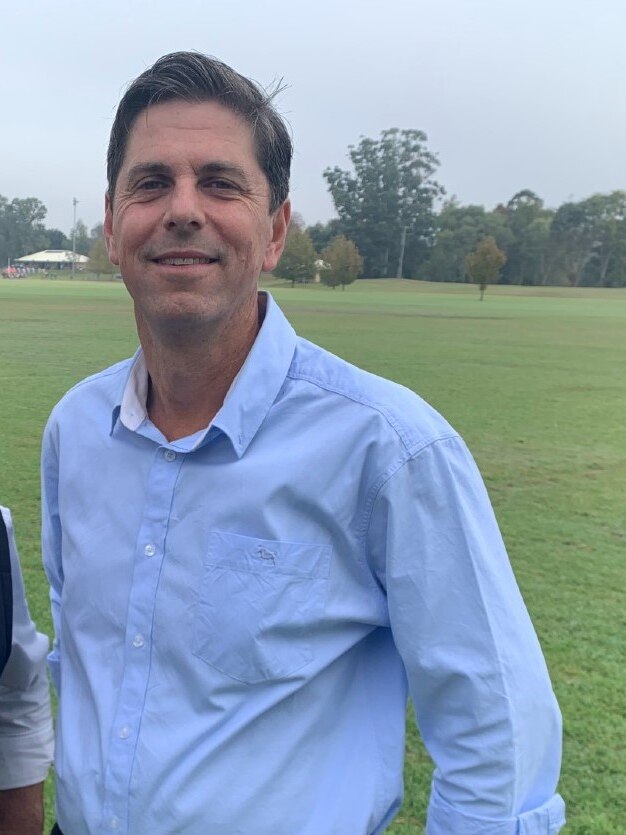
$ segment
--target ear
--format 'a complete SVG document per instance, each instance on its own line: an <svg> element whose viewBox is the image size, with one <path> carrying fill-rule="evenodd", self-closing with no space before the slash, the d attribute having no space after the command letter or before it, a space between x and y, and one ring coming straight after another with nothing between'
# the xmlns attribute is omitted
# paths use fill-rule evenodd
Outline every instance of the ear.
<svg viewBox="0 0 626 835"><path fill-rule="evenodd" d="M264 272L271 272L277 265L284 248L291 215L291 205L288 199L275 211L271 218L272 230L272 236L267 246L262 268Z"/></svg>
<svg viewBox="0 0 626 835"><path fill-rule="evenodd" d="M113 233L113 219L112 215L113 211L110 197L107 191L105 195L105 215L103 227L105 242L109 259L115 265L119 266L119 259Z"/></svg>

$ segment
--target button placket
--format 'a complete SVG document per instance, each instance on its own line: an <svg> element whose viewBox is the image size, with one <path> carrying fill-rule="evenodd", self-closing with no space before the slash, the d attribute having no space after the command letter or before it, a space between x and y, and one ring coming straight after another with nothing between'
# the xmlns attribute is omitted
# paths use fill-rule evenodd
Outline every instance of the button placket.
<svg viewBox="0 0 626 835"><path fill-rule="evenodd" d="M139 530L126 627L126 644L131 650L126 656L118 706L113 726L105 783L103 827L126 834L127 828L130 777L132 770L136 736L140 726L150 669L150 634L161 562L164 556L165 540L171 509L172 497L184 458L182 454L166 449L155 455L147 486L143 516Z"/></svg>

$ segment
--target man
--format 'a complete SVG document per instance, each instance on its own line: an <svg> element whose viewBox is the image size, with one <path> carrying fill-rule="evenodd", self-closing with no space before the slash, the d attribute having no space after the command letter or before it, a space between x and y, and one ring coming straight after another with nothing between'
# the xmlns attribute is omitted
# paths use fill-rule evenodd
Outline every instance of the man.
<svg viewBox="0 0 626 835"><path fill-rule="evenodd" d="M41 835L43 823L43 783L52 759L53 737L48 680L46 669L47 638L37 632L28 612L9 510L0 505L0 835Z"/></svg>
<svg viewBox="0 0 626 835"><path fill-rule="evenodd" d="M288 183L292 142L266 95L228 66L199 54L179 53L162 58L130 86L118 108L109 145L105 229L108 250L133 300L141 348L134 357L76 385L55 408L44 435L44 560L50 580L56 640L50 663L59 692L57 814L64 835L113 832L149 835L370 835L385 830L401 803L405 708L410 691L424 740L436 764L428 824L428 835L553 835L563 823L563 801L554 793L560 765L560 719L541 652L516 586L485 491L472 459L455 431L412 392L356 369L297 336L271 298L256 291L259 274L277 266L290 218Z"/></svg>

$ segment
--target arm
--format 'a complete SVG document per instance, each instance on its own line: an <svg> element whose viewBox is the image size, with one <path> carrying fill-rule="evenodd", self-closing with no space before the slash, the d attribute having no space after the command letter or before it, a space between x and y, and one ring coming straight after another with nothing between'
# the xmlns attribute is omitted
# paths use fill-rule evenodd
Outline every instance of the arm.
<svg viewBox="0 0 626 835"><path fill-rule="evenodd" d="M37 633L28 611L9 511L1 508L8 532L13 590L13 643L10 657L0 679L0 835L41 833L43 819L42 782L45 778L52 758L53 738L49 690L46 668L47 637Z"/></svg>
<svg viewBox="0 0 626 835"><path fill-rule="evenodd" d="M422 737L436 766L426 828L428 835L555 835L564 822L563 801L555 793L561 758L561 719L540 647L513 575L486 491L470 454L461 440L454 437L434 442L397 467L378 492L370 523L370 550L386 590L394 640L403 659Z"/></svg>
<svg viewBox="0 0 626 835"><path fill-rule="evenodd" d="M34 785L0 791L0 835L41 835L44 821L43 798L43 782Z"/></svg>
<svg viewBox="0 0 626 835"><path fill-rule="evenodd" d="M54 631L53 647L48 657L48 664L52 680L58 696L60 694L60 649L61 641L60 610L63 582L63 575L61 553L61 529L59 515L58 484L58 461L56 441L53 421L51 417L44 432L42 447L41 478L42 504L42 554L44 567L50 586L51 613Z"/></svg>

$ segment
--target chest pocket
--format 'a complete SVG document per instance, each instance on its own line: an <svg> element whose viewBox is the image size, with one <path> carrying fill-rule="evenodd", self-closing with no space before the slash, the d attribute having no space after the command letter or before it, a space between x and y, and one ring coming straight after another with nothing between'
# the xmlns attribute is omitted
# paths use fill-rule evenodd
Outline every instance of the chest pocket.
<svg viewBox="0 0 626 835"><path fill-rule="evenodd" d="M311 636L323 612L326 583L329 574L331 546L264 540L215 530L210 535L209 550L205 557L203 577L196 606L193 643L194 654L230 677L250 684L287 677L312 661Z"/></svg>

